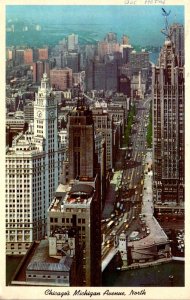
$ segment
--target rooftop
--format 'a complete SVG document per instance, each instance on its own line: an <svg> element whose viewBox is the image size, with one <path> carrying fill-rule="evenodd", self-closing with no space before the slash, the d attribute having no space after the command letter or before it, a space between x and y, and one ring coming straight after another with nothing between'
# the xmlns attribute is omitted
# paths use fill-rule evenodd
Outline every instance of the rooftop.
<svg viewBox="0 0 190 300"><path fill-rule="evenodd" d="M55 195L55 197L52 202L49 208L49 211L53 212L54 211L60 212L64 212L65 208L71 205L75 205L74 206L78 205L86 207L86 206L90 205L94 192L94 187L91 185L87 183L83 183L79 182L77 185L76 183L72 186L60 184L57 189Z"/></svg>
<svg viewBox="0 0 190 300"><path fill-rule="evenodd" d="M40 271L51 271L68 272L72 263L72 258L67 256L60 259L50 257L49 254L49 241L47 240L42 240L36 249L36 250L29 264L28 263L27 271L37 270Z"/></svg>

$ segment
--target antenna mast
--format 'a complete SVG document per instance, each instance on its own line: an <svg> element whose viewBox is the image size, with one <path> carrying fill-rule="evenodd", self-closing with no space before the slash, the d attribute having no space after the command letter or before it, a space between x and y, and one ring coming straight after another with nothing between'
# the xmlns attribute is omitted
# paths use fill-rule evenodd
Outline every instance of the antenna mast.
<svg viewBox="0 0 190 300"><path fill-rule="evenodd" d="M169 12L165 12L167 11L163 8L162 9L162 15L164 16L165 20L165 28L160 31L166 36L167 40L171 40L171 37L172 33L170 31L168 23L168 16L170 15L171 11L171 9Z"/></svg>

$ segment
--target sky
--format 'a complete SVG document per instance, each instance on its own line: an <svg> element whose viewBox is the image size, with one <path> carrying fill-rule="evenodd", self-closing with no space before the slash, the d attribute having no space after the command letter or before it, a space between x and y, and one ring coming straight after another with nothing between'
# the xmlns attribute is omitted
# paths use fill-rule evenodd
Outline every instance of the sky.
<svg viewBox="0 0 190 300"><path fill-rule="evenodd" d="M159 44L156 40L162 40L163 38L160 32L164 27L164 18L162 14L161 6L158 5L154 6L144 6L108 5L104 6L100 5L61 5L50 5L52 6L44 5L8 5L6 8L6 15L7 21L13 18L17 18L20 20L27 20L33 22L52 24L75 25L77 24L84 25L84 29L89 29L89 25L101 25L103 29L116 32L120 35L124 33L128 35L133 42L138 43L139 40L144 41L143 44ZM184 6L164 6L165 10L171 12L168 18L170 24L176 22L184 24Z"/></svg>

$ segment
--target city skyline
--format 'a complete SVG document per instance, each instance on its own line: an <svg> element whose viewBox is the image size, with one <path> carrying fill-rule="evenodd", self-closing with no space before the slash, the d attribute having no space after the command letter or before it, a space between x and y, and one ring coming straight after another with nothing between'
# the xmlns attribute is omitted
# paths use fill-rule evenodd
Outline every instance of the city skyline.
<svg viewBox="0 0 190 300"><path fill-rule="evenodd" d="M37 33L57 28L63 33L63 38L56 41L54 45L41 47L37 45L35 39L33 45L22 44L17 47L6 46L6 132L7 136L6 155L6 212L8 216L6 235L7 243L7 254L25 255L30 243L36 242L35 232L39 233L39 254L44 240L47 247L49 241L49 253L60 256L60 244L67 246L67 229L79 228L75 231L76 246L82 235L86 247L73 257L72 269L76 270L75 260L92 257L91 269L100 251L98 233L101 215L101 262L103 282L102 286L128 286L122 279L120 285L116 279L112 284L111 271L113 260L107 261L109 253L117 250L122 260L123 266L114 252L114 267L120 275L137 265L163 259L168 262L174 253L187 257L187 246L184 242L184 218L187 214L184 203L185 191L173 192L177 185L171 176L171 183L166 180L165 196L160 196L161 188L155 193L155 174L162 158L164 180L170 176L174 163L180 159L180 167L176 165L172 176L177 176L180 170L181 185L184 190L184 125L185 103L183 86L185 78L184 73L184 39L184 6L163 6L167 13L171 12L168 18L169 28L175 32L175 36L170 44L170 36L165 37L162 30L166 32L166 20L161 10L162 6L150 7L146 10L139 6L118 6L113 7L103 6L86 6L85 17L81 19L80 14L84 10L84 6L73 6L73 14L69 6L61 5L51 6L52 10L44 23L40 23L41 17L51 10L49 5L40 6L38 19L34 16L37 6L13 6L7 5L6 10L7 23L6 27L7 35L19 37L20 31L8 32L7 28L23 15L28 24L35 24ZM160 147L160 135L157 143L153 144L158 131L156 118L163 119L169 128L166 138L165 128L162 135L171 142L180 133L179 143L177 137L175 148L168 143L158 150L168 152L167 157L172 153L171 161L164 161L162 153L157 160L155 148ZM178 283L178 275L171 269L165 283L148 278L150 286L185 286L185 275L181 267L179 273L182 280ZM32 160L32 196L29 203L29 189L24 194L24 189L29 187L29 178L21 170L27 170L29 162L25 157L31 149ZM48 162L50 186L45 180L48 174L38 175L38 167L43 171L44 158L40 158L44 151L50 155L52 161ZM26 269L27 280L33 282L32 277L38 277L35 259L38 255L37 250L31 262L35 264ZM142 46L160 45L159 56L156 67L152 63L150 50ZM82 31L95 34L96 45L88 40L83 44L80 39ZM26 224L29 220L21 220L29 210L30 203L30 223L34 225L34 236L30 227L30 242L28 236L29 232ZM53 154L63 148L63 152L58 153L60 164L57 176L53 162ZM176 232L175 242L177 251L171 247L172 233L168 235L167 226L172 226ZM47 231L40 228L45 210L47 214ZM143 278L134 280L135 287L148 286ZM41 193L39 185L43 186L44 200L41 213L40 201ZM88 238L98 243L89 252ZM173 90L175 85L180 92L171 93L171 100L165 96ZM164 114L158 116L164 98ZM88 108L92 117L84 123ZM88 203L85 219L83 213L84 203ZM98 219L93 217L101 207L102 211ZM120 7L127 8L128 20L118 20L126 15L126 10ZM176 102L172 114L170 106L174 98ZM55 16L57 11L56 23L51 23L51 15ZM69 279L71 284L78 278L72 275ZM84 131L91 126L93 130L87 135ZM84 173L93 166L95 173ZM180 123L179 130L174 132L178 119ZM44 196L51 185L50 197ZM164 85L167 79L170 85L167 91ZM177 244L177 230L179 230L180 244ZM151 123L152 127L152 143L149 135ZM18 225L13 224L14 213L17 219ZM97 200L100 208L92 206ZM23 33L30 36L30 28ZM86 274L87 279L91 271L89 267ZM71 72L65 77L59 74ZM179 102L179 114L175 110ZM27 129L24 122L31 123ZM180 150L177 157L176 152L178 145ZM109 193L114 185L114 194ZM165 77L157 75L163 71ZM55 172L55 183L51 180ZM18 162L18 168L15 175L14 171ZM91 26L82 29L83 24ZM13 139L16 130L19 135ZM64 7L65 17L62 10L57 10ZM75 14L76 23L72 23ZM97 28L104 28L100 33ZM101 11L105 17L102 21ZM134 26L135 18L139 20ZM141 45L138 49L133 45ZM20 156L24 157L21 164ZM89 279L87 286L91 286ZM75 295L82 295L79 291ZM50 83L47 89L46 82ZM72 29L79 27L78 31ZM117 33L117 41L114 34Z"/></svg>
<svg viewBox="0 0 190 300"><path fill-rule="evenodd" d="M66 26L60 30L72 33L72 31L75 33L85 32L89 33L91 31L97 33L99 40L107 32L112 31L117 33L120 39L122 34L128 34L131 43L138 44L142 44L142 46L150 45L161 46L164 39L163 35L159 33L164 26L163 17L160 13L161 6L127 6L119 5L110 6L100 5L94 6L79 5L81 6L74 5L70 6L64 5L50 5L52 6L45 5L41 6L29 5L25 6L19 5L19 7L14 5L13 6L7 5L6 8L6 21L8 25L12 19L13 20L17 19L20 21L35 22L50 28L52 26L61 25ZM165 6L165 9L172 12L168 18L170 24L174 22L184 24L184 6ZM151 26L153 22L155 26ZM101 32L97 32L101 29ZM44 20L44 15L46 16Z"/></svg>

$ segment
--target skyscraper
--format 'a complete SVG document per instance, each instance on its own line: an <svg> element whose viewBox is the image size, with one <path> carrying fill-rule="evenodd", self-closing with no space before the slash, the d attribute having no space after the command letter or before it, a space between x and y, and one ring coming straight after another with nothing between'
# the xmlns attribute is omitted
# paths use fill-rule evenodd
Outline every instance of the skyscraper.
<svg viewBox="0 0 190 300"><path fill-rule="evenodd" d="M87 65L86 70L86 78L85 76L86 82L86 86L87 90L93 90L91 89L102 90L112 90L117 91L118 83L118 75L119 71L118 62L116 59L114 59L111 61L106 62L106 63L94 60L90 60Z"/></svg>
<svg viewBox="0 0 190 300"><path fill-rule="evenodd" d="M175 49L175 53L177 57L179 66L184 66L184 26L180 24L175 23L170 26L171 39L174 45Z"/></svg>
<svg viewBox="0 0 190 300"><path fill-rule="evenodd" d="M39 48L38 51L38 59L41 60L48 60L48 48Z"/></svg>
<svg viewBox="0 0 190 300"><path fill-rule="evenodd" d="M99 175L96 172L94 138L94 129L92 116L92 112L81 103L78 103L78 106L70 114L68 118L68 138L69 142L68 153L68 166L69 180L68 185L61 183L56 190L55 195L48 211L48 237L55 228L66 228L69 226L77 227L79 234L79 243L83 250L83 286L101 286L101 211ZM64 178L67 174L63 174Z"/></svg>
<svg viewBox="0 0 190 300"><path fill-rule="evenodd" d="M50 69L49 65L49 61L37 61L32 64L33 72L32 70L33 74L33 82L38 83L40 83L44 73L46 73L49 79L49 73L50 73L49 69Z"/></svg>
<svg viewBox="0 0 190 300"><path fill-rule="evenodd" d="M143 77L147 79L150 67L149 58L149 53L143 49L142 48L141 52L137 52L134 50L129 52L129 65L130 67L131 75L135 75L139 74L139 71L141 71Z"/></svg>
<svg viewBox="0 0 190 300"><path fill-rule="evenodd" d="M77 50L78 48L78 35L74 34L72 34L68 36L68 50L70 51Z"/></svg>
<svg viewBox="0 0 190 300"><path fill-rule="evenodd" d="M72 87L72 69L71 69L67 67L62 69L55 68L51 70L50 71L50 81L53 88L60 90L65 90Z"/></svg>
<svg viewBox="0 0 190 300"><path fill-rule="evenodd" d="M15 61L17 65L21 65L24 64L24 50L22 49L16 49L16 54Z"/></svg>
<svg viewBox="0 0 190 300"><path fill-rule="evenodd" d="M27 64L32 64L33 62L33 50L31 49L25 49L24 52L24 63Z"/></svg>
<svg viewBox="0 0 190 300"><path fill-rule="evenodd" d="M65 57L65 63L66 67L70 68L70 70L71 68L73 73L76 73L80 71L80 54L76 52L68 52L70 53L66 53L64 59Z"/></svg>
<svg viewBox="0 0 190 300"><path fill-rule="evenodd" d="M105 40L110 43L111 42L117 42L117 33L111 32L110 32L106 34Z"/></svg>
<svg viewBox="0 0 190 300"><path fill-rule="evenodd" d="M154 195L157 202L164 202L183 203L184 199L184 68L179 66L179 62L177 58L172 40L166 40L162 49L161 49L158 66L153 67L152 83L153 93L153 146L154 168Z"/></svg>
<svg viewBox="0 0 190 300"><path fill-rule="evenodd" d="M46 223L47 211L54 192L58 184L58 178L60 174L62 160L64 154L62 149L58 147L57 118L57 105L53 96L52 91L48 84L47 74L44 74L42 81L35 98L34 107L34 125L29 125L29 129L24 133L22 132L13 140L12 147L8 147L6 153L6 242L8 254L24 254L27 250L29 246L34 240L43 238L46 233Z"/></svg>
<svg viewBox="0 0 190 300"><path fill-rule="evenodd" d="M69 166L69 178L74 179L81 176L86 176L92 178L94 177L94 163L95 165L94 158L94 127L93 123L92 112L85 108L81 107L80 109L76 109L76 112L74 111L70 114L68 122L69 146L68 144Z"/></svg>

